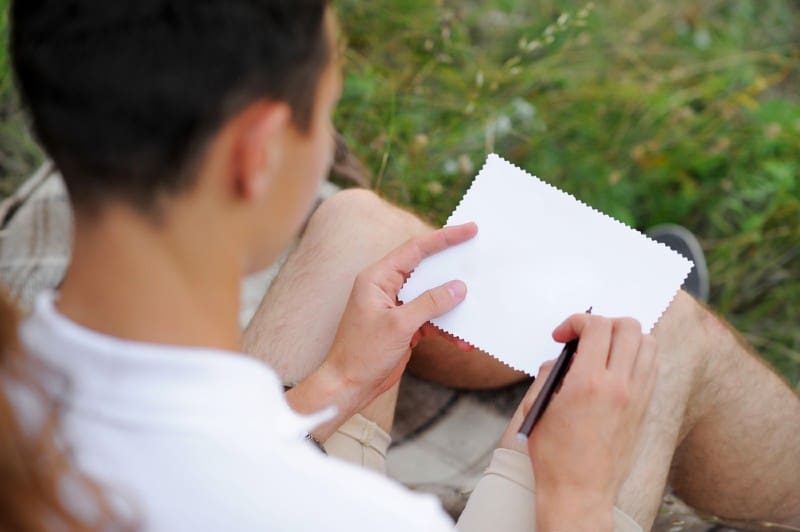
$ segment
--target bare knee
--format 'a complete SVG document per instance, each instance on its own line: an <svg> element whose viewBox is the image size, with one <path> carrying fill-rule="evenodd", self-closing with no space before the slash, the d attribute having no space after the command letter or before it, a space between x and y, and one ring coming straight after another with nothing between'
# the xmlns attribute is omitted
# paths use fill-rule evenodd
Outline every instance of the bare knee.
<svg viewBox="0 0 800 532"><path fill-rule="evenodd" d="M370 210L380 209L379 205L385 202L376 194L370 190L362 188L351 188L338 191L323 201L317 211L318 214L326 215L334 213L346 213L353 210Z"/></svg>
<svg viewBox="0 0 800 532"><path fill-rule="evenodd" d="M309 230L338 231L346 231L350 238L355 238L364 233L378 233L395 235L399 242L427 230L425 223L411 213L393 205L367 189L347 189L334 194L320 205L309 222Z"/></svg>
<svg viewBox="0 0 800 532"><path fill-rule="evenodd" d="M681 290L677 294L653 330L653 334L658 344L659 361L667 366L664 370L671 370L670 366L690 374L692 388L698 387L706 372L710 350L717 335L717 320L690 295Z"/></svg>
<svg viewBox="0 0 800 532"><path fill-rule="evenodd" d="M750 366L756 359L740 335L709 309L681 290L654 330L659 345L660 359L670 370L687 372L690 379L690 392L686 423L683 434L700 418L708 414L710 410L727 402L722 400L729 392L736 393L739 383L731 381L732 375L738 374L743 366Z"/></svg>

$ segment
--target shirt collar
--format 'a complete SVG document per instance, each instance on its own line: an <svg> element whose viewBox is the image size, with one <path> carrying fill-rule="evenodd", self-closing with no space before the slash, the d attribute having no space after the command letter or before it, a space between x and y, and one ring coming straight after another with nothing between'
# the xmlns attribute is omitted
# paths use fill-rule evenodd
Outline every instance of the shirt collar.
<svg viewBox="0 0 800 532"><path fill-rule="evenodd" d="M267 365L252 357L239 353L222 350L154 344L120 339L97 332L73 322L59 313L54 304L55 294L47 292L37 298L32 315L24 322L20 330L21 339L27 350L53 370L67 386L57 386L57 379L47 378L46 387L67 410L117 423L168 427L174 430L222 430L233 423L240 432L243 425L277 434L294 437L307 433L319 419L299 416L288 407L277 376Z"/></svg>

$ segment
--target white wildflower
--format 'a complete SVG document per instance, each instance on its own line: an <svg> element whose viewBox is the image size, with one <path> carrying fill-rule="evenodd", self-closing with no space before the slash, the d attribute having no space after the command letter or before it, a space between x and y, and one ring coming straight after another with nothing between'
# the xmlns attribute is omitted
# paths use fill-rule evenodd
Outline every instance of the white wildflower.
<svg viewBox="0 0 800 532"><path fill-rule="evenodd" d="M711 43L711 35L709 31L705 28L701 28L694 32L694 39L693 37L695 47L701 50L705 50L708 49Z"/></svg>
<svg viewBox="0 0 800 532"><path fill-rule="evenodd" d="M537 111L536 107L529 102L521 98L517 97L512 100L511 104L517 118L524 123L529 123L535 118Z"/></svg>

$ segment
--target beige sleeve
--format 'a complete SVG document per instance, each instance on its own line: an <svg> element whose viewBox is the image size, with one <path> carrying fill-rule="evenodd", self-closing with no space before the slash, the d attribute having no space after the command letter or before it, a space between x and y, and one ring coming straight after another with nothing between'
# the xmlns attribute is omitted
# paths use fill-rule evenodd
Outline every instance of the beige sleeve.
<svg viewBox="0 0 800 532"><path fill-rule="evenodd" d="M508 449L496 449L490 464L472 493L457 525L458 532L484 532L490 530L501 530L505 532L534 532L536 523L535 502L535 485L531 463L527 455ZM631 518L618 509L614 507L615 532L642 532L641 527Z"/></svg>
<svg viewBox="0 0 800 532"><path fill-rule="evenodd" d="M329 455L359 466L384 474L386 473L386 453L391 440L390 436L377 425L360 414L355 414L342 425L322 446Z"/></svg>

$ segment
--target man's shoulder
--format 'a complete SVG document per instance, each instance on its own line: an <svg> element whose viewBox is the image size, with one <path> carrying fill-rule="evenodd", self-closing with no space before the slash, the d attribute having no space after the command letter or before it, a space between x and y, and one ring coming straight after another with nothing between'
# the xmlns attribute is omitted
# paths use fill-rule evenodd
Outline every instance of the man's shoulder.
<svg viewBox="0 0 800 532"><path fill-rule="evenodd" d="M415 494L389 479L323 455L304 441L273 438L267 441L243 441L235 435L211 434L195 435L164 431L150 432L132 436L119 433L105 450L97 448L98 439L91 436L93 449L83 448L84 470L105 485L114 486L115 492L127 494L130 507L139 509L148 529L161 530L188 529L195 530L235 529L240 530L362 530L371 529L402 532L409 530L451 531L453 525L433 496Z"/></svg>
<svg viewBox="0 0 800 532"><path fill-rule="evenodd" d="M321 454L302 438L308 421L294 414L285 402L278 378L261 364L237 354L207 353L196 349L177 351L171 348L113 341L77 328L54 311L51 295L44 295L24 325L26 345L57 365L73 381L63 409L65 440L80 469L111 490L124 509L139 513L148 530L216 530L311 529L450 530L453 526L435 497L413 493L394 481Z"/></svg>

